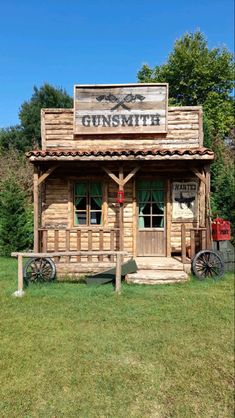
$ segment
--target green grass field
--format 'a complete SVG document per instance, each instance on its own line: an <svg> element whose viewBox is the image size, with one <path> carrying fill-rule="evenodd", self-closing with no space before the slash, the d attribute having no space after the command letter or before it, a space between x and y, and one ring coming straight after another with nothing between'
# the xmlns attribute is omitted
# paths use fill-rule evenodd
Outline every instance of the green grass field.
<svg viewBox="0 0 235 418"><path fill-rule="evenodd" d="M35 417L56 418L64 417L85 418L108 417L113 418L146 417L151 418L174 417L220 418L233 417L233 354L234 350L233 321L234 312L233 297L233 274L228 274L219 282L191 280L188 284L156 286L122 286L122 296L117 296L110 285L95 287L71 283L58 283L29 286L23 299L10 296L17 287L17 264L15 260L1 258L0 263L1 330L0 356L1 386L0 417L7 418Z"/></svg>

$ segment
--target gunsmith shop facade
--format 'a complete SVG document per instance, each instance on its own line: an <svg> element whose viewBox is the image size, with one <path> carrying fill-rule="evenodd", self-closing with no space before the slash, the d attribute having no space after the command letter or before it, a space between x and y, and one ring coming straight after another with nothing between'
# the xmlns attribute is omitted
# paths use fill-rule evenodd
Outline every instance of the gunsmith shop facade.
<svg viewBox="0 0 235 418"><path fill-rule="evenodd" d="M179 255L184 263L197 248L210 248L209 201L210 177L210 164L213 159L213 152L203 147L202 107L168 107L168 84L147 84L105 85L76 85L74 89L74 109L43 109L41 115L42 149L30 151L27 155L34 166L34 251L105 251L125 250L135 258L153 257L157 266L157 259L169 260L174 255ZM74 274L86 271L96 271L113 262L113 258L103 255L94 257L90 255L86 257L73 257L61 259L57 267L59 273Z"/></svg>

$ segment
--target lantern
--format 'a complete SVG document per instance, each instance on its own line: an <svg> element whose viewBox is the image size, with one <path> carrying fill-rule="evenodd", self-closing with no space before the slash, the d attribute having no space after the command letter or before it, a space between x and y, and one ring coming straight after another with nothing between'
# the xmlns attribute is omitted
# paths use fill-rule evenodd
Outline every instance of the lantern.
<svg viewBox="0 0 235 418"><path fill-rule="evenodd" d="M117 195L117 202L119 203L123 203L124 201L124 191L122 190L118 190Z"/></svg>

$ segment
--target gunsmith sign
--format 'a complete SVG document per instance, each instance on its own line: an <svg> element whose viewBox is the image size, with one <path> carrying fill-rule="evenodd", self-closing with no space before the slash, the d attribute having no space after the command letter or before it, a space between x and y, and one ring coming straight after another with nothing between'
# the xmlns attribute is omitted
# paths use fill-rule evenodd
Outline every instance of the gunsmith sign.
<svg viewBox="0 0 235 418"><path fill-rule="evenodd" d="M74 134L114 134L125 133L132 134L167 133L167 127L168 84L150 84L105 85L76 85L74 89Z"/></svg>

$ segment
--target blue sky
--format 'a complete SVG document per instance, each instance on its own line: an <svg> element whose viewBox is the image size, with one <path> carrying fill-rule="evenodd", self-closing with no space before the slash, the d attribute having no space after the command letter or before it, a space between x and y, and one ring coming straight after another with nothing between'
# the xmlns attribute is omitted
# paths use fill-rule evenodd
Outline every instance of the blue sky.
<svg viewBox="0 0 235 418"><path fill-rule="evenodd" d="M17 124L20 105L31 97L34 84L39 87L46 81L57 87L64 87L72 96L74 84L84 83L122 83L135 82L137 73L144 62L151 66L164 63L173 47L174 41L186 32L192 32L200 28L208 40L209 47L226 46L233 52L233 0L164 0L132 0L120 1L96 0L2 0L0 4L0 128Z"/></svg>

